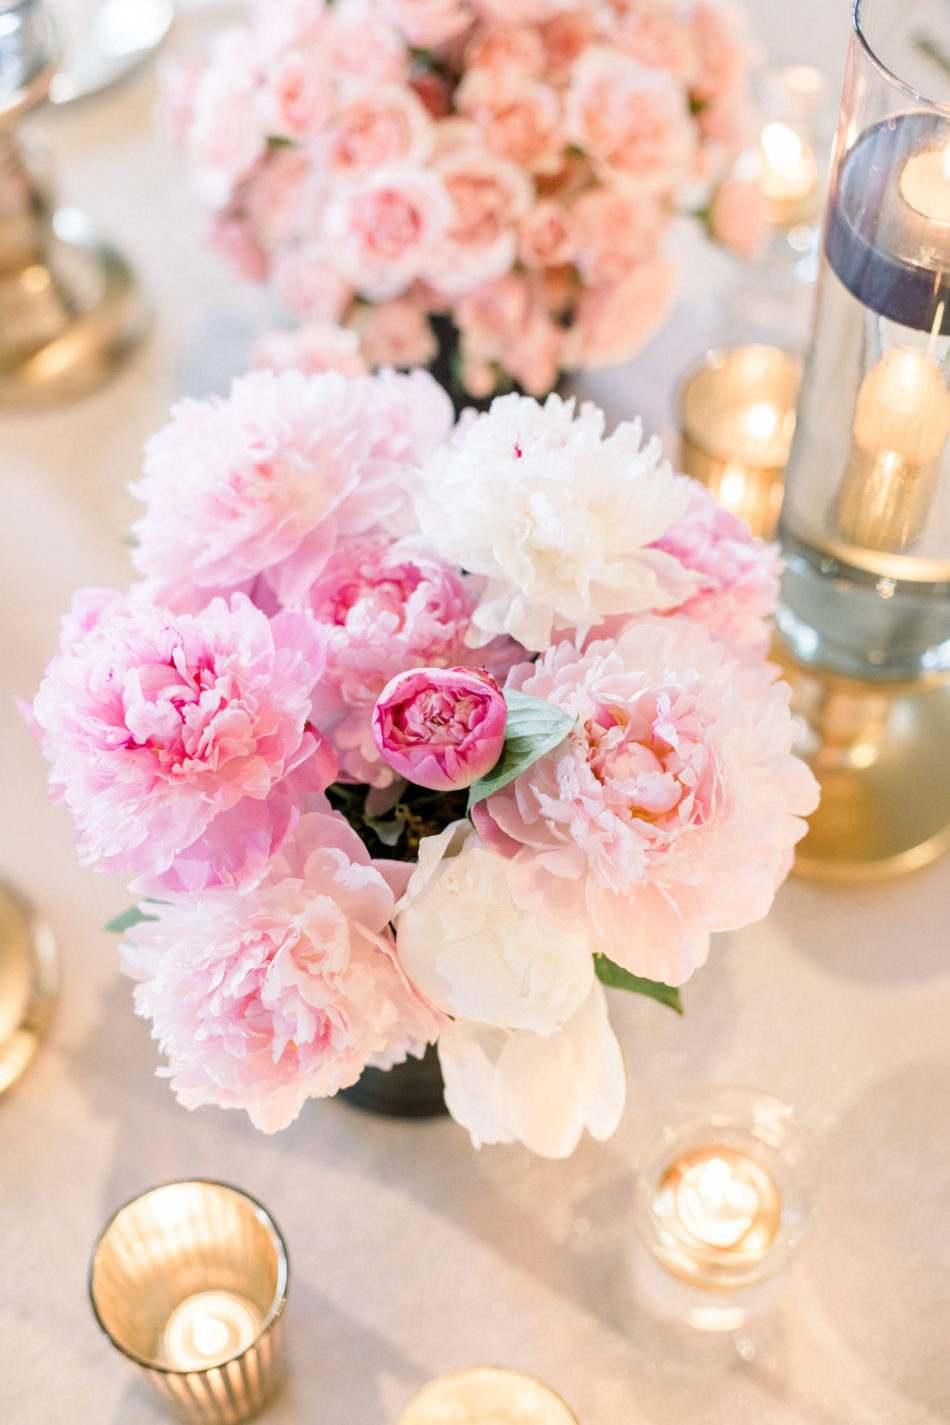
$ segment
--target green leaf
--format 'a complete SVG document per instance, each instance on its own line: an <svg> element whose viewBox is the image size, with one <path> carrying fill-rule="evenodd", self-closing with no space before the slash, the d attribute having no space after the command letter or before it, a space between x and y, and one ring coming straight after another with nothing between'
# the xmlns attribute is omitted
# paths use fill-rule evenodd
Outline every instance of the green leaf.
<svg viewBox="0 0 950 1425"><path fill-rule="evenodd" d="M679 990L663 983L634 975L603 955L595 955L594 960L596 977L606 986L621 989L649 997L669 1007L679 1014L684 1014Z"/></svg>
<svg viewBox="0 0 950 1425"><path fill-rule="evenodd" d="M504 746L499 760L488 774L473 784L470 790L468 805L469 811L479 802L511 782L542 756L562 742L573 725L574 720L560 709L545 701L516 690L506 689L504 694L508 710Z"/></svg>
<svg viewBox="0 0 950 1425"><path fill-rule="evenodd" d="M140 922L154 920L158 918L146 914L136 905L116 916L103 927L106 932L121 934Z"/></svg>

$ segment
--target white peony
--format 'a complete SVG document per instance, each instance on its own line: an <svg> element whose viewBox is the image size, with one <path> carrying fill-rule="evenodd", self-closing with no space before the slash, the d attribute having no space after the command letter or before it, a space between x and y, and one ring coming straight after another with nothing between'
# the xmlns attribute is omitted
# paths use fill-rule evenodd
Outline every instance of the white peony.
<svg viewBox="0 0 950 1425"><path fill-rule="evenodd" d="M585 1128L598 1140L607 1140L615 1131L624 1107L626 1087L621 1049L608 1021L604 991L596 982L584 1003L559 1032L546 1038L527 1031L509 1031L458 1022L442 1032L439 1041L439 1056L445 1083L446 1103L453 1117L469 1131L474 1144L521 1142L538 1155L561 1159L573 1153Z"/></svg>
<svg viewBox="0 0 950 1425"><path fill-rule="evenodd" d="M435 453L421 471L415 498L420 524L439 554L486 581L468 641L477 647L506 632L533 651L546 650L558 630L596 625L609 616L671 608L693 593L698 581L673 555L650 547L688 508L688 486L675 478L656 437L644 445L640 421L622 423L605 440L603 411L586 401L576 416L574 401L550 395L543 406L531 398L512 395L494 400L491 410L459 429L454 439Z"/></svg>
<svg viewBox="0 0 950 1425"><path fill-rule="evenodd" d="M527 873L484 846L468 822L460 821L420 843L418 863L395 915L399 960L410 981L430 1003L454 1017L504 1029L531 1030L535 1036L551 1036L571 1018L589 995L595 978L587 929L575 921L555 923L527 909L528 897L520 885Z"/></svg>

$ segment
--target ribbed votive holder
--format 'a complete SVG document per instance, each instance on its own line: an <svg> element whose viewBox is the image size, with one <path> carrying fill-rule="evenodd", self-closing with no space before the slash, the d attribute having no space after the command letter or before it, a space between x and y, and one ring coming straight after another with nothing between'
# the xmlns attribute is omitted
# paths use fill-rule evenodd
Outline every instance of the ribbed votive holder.
<svg viewBox="0 0 950 1425"><path fill-rule="evenodd" d="M184 1181L155 1188L120 1208L107 1224L93 1250L88 1288L96 1318L112 1344L140 1368L165 1408L188 1425L236 1425L257 1413L277 1390L283 1375L282 1327L289 1268L286 1246L272 1218L256 1200L231 1186L207 1181Z"/></svg>
<svg viewBox="0 0 950 1425"><path fill-rule="evenodd" d="M509 1369L493 1367L475 1367L448 1373L431 1381L406 1405L396 1425L577 1425L576 1418L561 1398L540 1380Z"/></svg>

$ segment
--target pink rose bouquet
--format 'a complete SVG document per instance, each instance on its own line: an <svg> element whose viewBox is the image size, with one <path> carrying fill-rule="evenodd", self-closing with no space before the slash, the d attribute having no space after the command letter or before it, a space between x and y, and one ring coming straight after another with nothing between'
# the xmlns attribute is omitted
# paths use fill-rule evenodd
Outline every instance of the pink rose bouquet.
<svg viewBox="0 0 950 1425"><path fill-rule="evenodd" d="M308 370L427 365L442 346L445 379L477 399L516 385L536 397L554 388L561 371L624 362L640 349L664 320L676 283L661 247L673 214L695 207L697 192L707 194L721 239L746 250L753 241L732 186L713 202L750 138L749 76L755 55L734 0L516 0L335 0L333 6L269 0L251 5L247 25L219 33L204 65L167 71L161 108L166 133L185 157L195 188L213 213L212 240L246 280L269 281L289 315L304 324L297 337L262 341L258 360L282 367L294 343Z"/></svg>
<svg viewBox="0 0 950 1425"><path fill-rule="evenodd" d="M448 398L430 376L285 372L244 376L225 399L183 402L146 450L134 562L143 578L128 591L83 590L63 622L62 642L26 715L51 766L51 795L74 815L82 860L128 875L139 904L116 923L138 1011L151 1021L181 1103L241 1108L266 1132L289 1124L307 1099L346 1091L368 1068L389 1069L437 1044L448 1109L478 1143L521 1141L549 1157L570 1153L585 1130L602 1139L615 1129L626 1097L622 1055L610 1023L608 990L627 989L679 1008L679 989L710 956L710 936L765 916L817 797L812 776L795 756L787 690L765 659L767 619L777 594L777 555L666 463L635 421L608 434L595 406L509 395L453 428ZM463 7L405 0L391 11L422 34L468 24ZM288 128L323 101L286 70ZM528 55L536 31L504 40Z"/></svg>

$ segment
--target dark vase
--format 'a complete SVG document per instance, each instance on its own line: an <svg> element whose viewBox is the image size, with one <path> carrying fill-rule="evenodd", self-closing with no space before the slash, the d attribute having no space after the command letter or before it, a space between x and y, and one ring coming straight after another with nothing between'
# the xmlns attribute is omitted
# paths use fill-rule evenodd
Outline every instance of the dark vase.
<svg viewBox="0 0 950 1425"><path fill-rule="evenodd" d="M444 1086L436 1047L429 1045L422 1059L411 1057L389 1070L367 1068L355 1084L341 1091L339 1096L351 1104L366 1111L401 1118L426 1118L445 1114Z"/></svg>
<svg viewBox="0 0 950 1425"><path fill-rule="evenodd" d="M496 396L512 393L522 395L526 394L521 386L509 378L488 396L474 397L467 392L460 378L459 343L459 333L453 321L448 316L436 314L430 317L430 323L438 342L438 352L428 369L430 373L446 391L451 399L457 415L466 407L481 412L487 412ZM560 390L564 379L562 375L553 389Z"/></svg>

